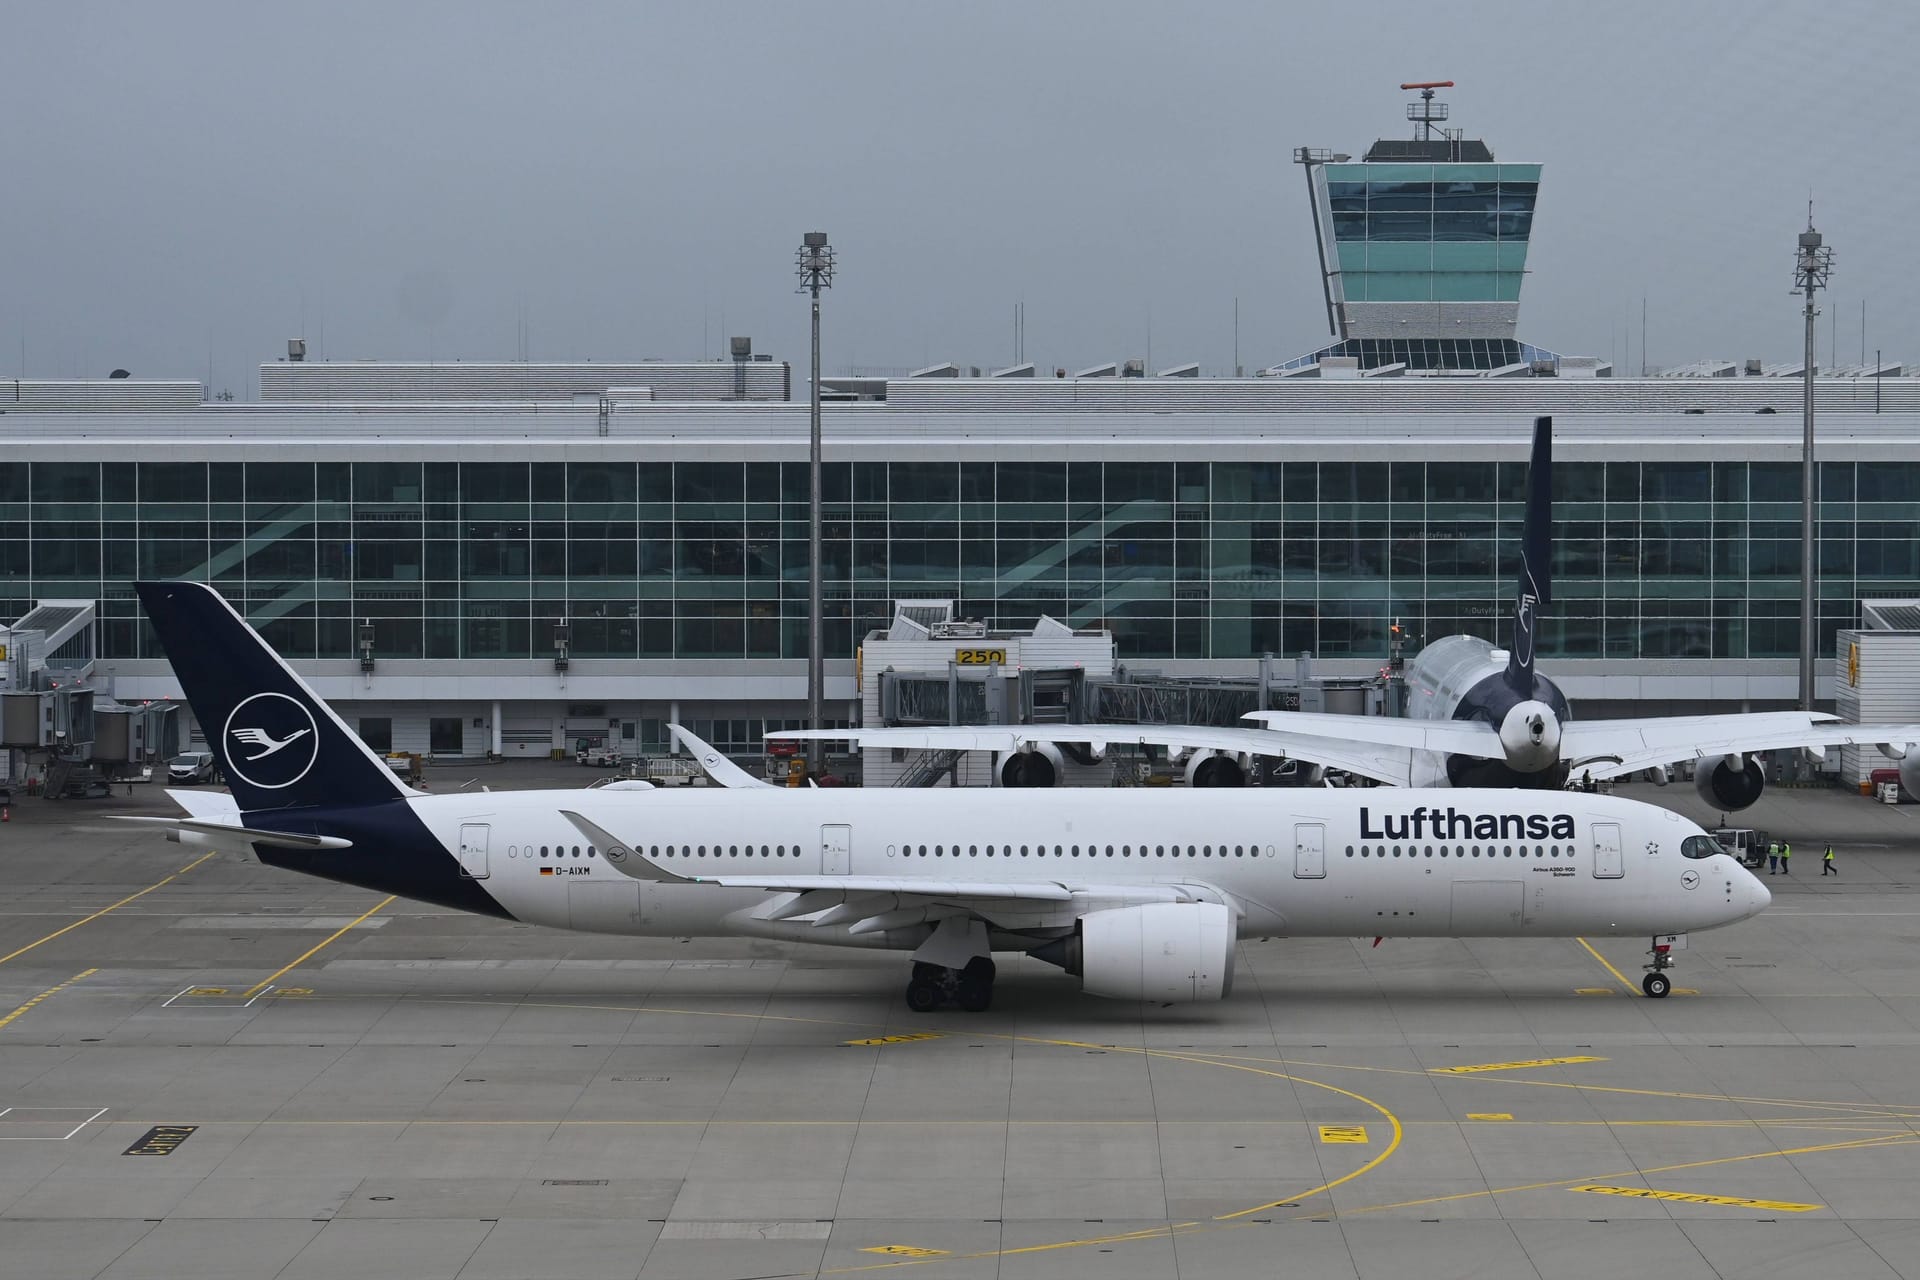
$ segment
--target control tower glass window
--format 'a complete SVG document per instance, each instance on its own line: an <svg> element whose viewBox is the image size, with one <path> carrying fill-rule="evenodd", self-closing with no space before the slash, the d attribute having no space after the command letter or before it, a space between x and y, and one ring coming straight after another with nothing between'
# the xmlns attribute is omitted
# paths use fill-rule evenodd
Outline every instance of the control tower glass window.
<svg viewBox="0 0 1920 1280"><path fill-rule="evenodd" d="M1518 299L1538 189L1540 166L1491 164L1360 164L1325 165L1324 180L1341 297L1348 302L1510 302Z"/></svg>

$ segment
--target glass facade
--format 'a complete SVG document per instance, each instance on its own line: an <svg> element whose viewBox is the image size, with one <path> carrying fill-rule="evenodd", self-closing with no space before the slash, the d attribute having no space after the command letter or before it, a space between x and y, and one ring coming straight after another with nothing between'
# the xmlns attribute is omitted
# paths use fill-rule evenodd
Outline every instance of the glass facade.
<svg viewBox="0 0 1920 1280"><path fill-rule="evenodd" d="M1363 370L1398 364L1419 370L1492 370L1537 360L1559 360L1558 354L1514 339L1488 338L1350 338L1277 366L1283 369L1306 368L1329 358L1355 358Z"/></svg>
<svg viewBox="0 0 1920 1280"><path fill-rule="evenodd" d="M806 651L806 466L779 462L0 462L0 617L20 617L34 598L99 598L101 658L157 657L128 584L137 577L183 577L213 582L290 658L353 658L360 620L371 620L380 659L550 658L553 623L569 621L574 658L803 658ZM1393 618L1418 637L1504 634L1519 539L1524 465L1438 461L852 462L825 467L826 653L847 657L864 631L887 623L895 597L957 597L962 615L1025 628L1040 614L1114 630L1124 659L1247 659L1263 652L1382 657ZM1793 656L1797 646L1799 468L1792 463L1620 461L1556 466L1559 531L1543 652L1579 658L1764 658ZM1853 624L1857 597L1920 595L1920 462L1824 463L1821 558L1822 632Z"/></svg>
<svg viewBox="0 0 1920 1280"><path fill-rule="evenodd" d="M1349 302L1463 302L1518 301L1542 166L1519 164L1361 164L1328 164L1321 169L1343 296Z"/></svg>

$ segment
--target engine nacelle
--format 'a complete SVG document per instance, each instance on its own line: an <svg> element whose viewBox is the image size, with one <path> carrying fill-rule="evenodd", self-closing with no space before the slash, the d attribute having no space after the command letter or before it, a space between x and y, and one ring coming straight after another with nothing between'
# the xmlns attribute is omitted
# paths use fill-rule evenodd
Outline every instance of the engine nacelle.
<svg viewBox="0 0 1920 1280"><path fill-rule="evenodd" d="M1218 752L1196 751L1188 760L1185 767L1185 784L1190 787L1244 787L1248 780L1248 770L1244 762L1235 756Z"/></svg>
<svg viewBox="0 0 1920 1280"><path fill-rule="evenodd" d="M1535 700L1519 702L1509 710L1497 730L1508 768L1519 773L1538 773L1549 769L1558 763L1562 732L1557 714L1549 704Z"/></svg>
<svg viewBox="0 0 1920 1280"><path fill-rule="evenodd" d="M1054 744L1046 742L1025 743L1021 749L997 754L994 765L997 784L1004 787L1046 788L1059 785L1064 769L1064 757Z"/></svg>
<svg viewBox="0 0 1920 1280"><path fill-rule="evenodd" d="M1920 743L1892 742L1876 744L1879 752L1897 765L1902 787L1909 796L1920 799Z"/></svg>
<svg viewBox="0 0 1920 1280"><path fill-rule="evenodd" d="M1694 781L1696 792L1702 801L1725 813L1749 807L1759 799L1765 788L1764 769L1751 756L1731 755L1701 758L1695 766Z"/></svg>
<svg viewBox="0 0 1920 1280"><path fill-rule="evenodd" d="M1236 927L1232 911L1218 903L1153 903L1092 912L1077 920L1075 934L1032 952L1036 957L1061 966L1082 979L1082 989L1090 994L1117 999L1181 1002L1223 999L1231 990L1236 947Z"/></svg>

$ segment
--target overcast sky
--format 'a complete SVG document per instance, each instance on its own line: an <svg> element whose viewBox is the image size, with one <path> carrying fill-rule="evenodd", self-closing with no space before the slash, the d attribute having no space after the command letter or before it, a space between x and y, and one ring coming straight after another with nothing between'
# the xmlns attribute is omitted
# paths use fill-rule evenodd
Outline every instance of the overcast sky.
<svg viewBox="0 0 1920 1280"><path fill-rule="evenodd" d="M1071 368L1130 356L1230 369L1238 298L1240 360L1249 370L1309 351L1327 338L1297 145L1361 152L1376 136L1408 136L1399 81L1453 78L1452 119L1506 160L1546 164L1519 335L1544 347L1639 365L1642 297L1654 366L1710 357L1794 358L1801 338L1790 261L1809 195L1837 259L1829 308L1843 363L1859 359L1864 300L1868 349L1920 357L1920 148L1912 115L1920 7L1870 0L1612 3L1121 4L705 3L95 3L19 0L6 7L7 73L0 81L0 376L26 376L207 378L250 398L254 368L303 331L316 359L601 359L719 355L730 332L805 368L806 302L793 293L792 256L803 230L826 229L842 263L825 311L828 371L1012 362L1014 304L1026 302L1028 359Z"/></svg>

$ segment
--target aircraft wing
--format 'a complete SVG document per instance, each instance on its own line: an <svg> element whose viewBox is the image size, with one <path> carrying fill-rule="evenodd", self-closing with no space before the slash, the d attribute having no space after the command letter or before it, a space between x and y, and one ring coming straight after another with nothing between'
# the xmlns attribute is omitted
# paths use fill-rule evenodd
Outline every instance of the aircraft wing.
<svg viewBox="0 0 1920 1280"><path fill-rule="evenodd" d="M1353 743L1364 743L1450 755L1462 755L1486 759L1505 759L1507 754L1493 725L1477 720L1430 720L1390 717L1278 711L1251 712L1243 718L1263 723L1269 731Z"/></svg>
<svg viewBox="0 0 1920 1280"><path fill-rule="evenodd" d="M1573 722L1564 725L1561 751L1576 773L1590 773L1596 779L1615 777L1678 761L1730 754L1785 749L1822 750L1845 745L1906 745L1920 742L1920 724L1846 724L1824 713L1786 711L1742 714Z"/></svg>
<svg viewBox="0 0 1920 1280"><path fill-rule="evenodd" d="M781 739L818 739L906 749L1010 752L1027 743L1083 743L1100 749L1115 745L1155 746L1172 750L1208 750L1302 760L1342 770L1393 785L1409 785L1411 768L1410 750L1397 744L1237 727L1075 724L1048 726L891 728L774 732L766 736ZM1363 717L1315 717L1339 721Z"/></svg>
<svg viewBox="0 0 1920 1280"><path fill-rule="evenodd" d="M723 754L679 724L669 724L668 729L690 748L696 760L711 780L726 788L773 788L774 784L755 778L733 763Z"/></svg>
<svg viewBox="0 0 1920 1280"><path fill-rule="evenodd" d="M753 911L755 920L793 920L820 928L845 925L850 936L877 933L955 917L972 918L1025 931L1046 931L1070 927L1075 917L1092 910L1154 902L1217 901L1244 915L1244 907L1229 895L1204 882L1111 883L1081 878L1065 881L992 881L894 875L887 876L799 874L683 875L658 863L578 812L561 809L561 815L600 850L608 864L629 877L645 882L765 890L775 895Z"/></svg>

